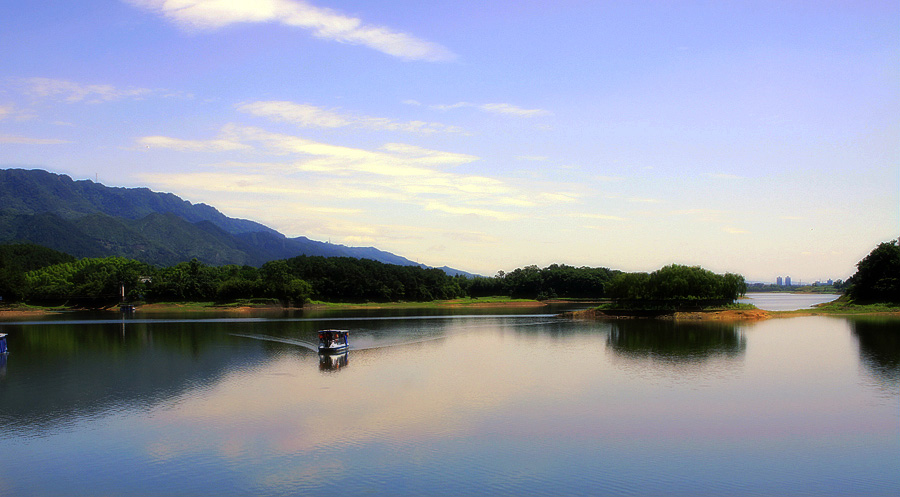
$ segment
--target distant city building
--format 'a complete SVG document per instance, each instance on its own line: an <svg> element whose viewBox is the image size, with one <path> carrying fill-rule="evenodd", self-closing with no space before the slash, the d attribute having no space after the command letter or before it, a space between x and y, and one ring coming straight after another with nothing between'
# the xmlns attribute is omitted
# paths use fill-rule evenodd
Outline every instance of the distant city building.
<svg viewBox="0 0 900 497"><path fill-rule="evenodd" d="M779 286L783 286L783 280L781 276L778 276L776 280L776 285Z"/></svg>
<svg viewBox="0 0 900 497"><path fill-rule="evenodd" d="M785 280L785 286L791 286L791 278L790 276L786 276L784 282Z"/></svg>
<svg viewBox="0 0 900 497"><path fill-rule="evenodd" d="M833 285L833 283L834 283L832 279L828 279L827 281L827 285Z"/></svg>

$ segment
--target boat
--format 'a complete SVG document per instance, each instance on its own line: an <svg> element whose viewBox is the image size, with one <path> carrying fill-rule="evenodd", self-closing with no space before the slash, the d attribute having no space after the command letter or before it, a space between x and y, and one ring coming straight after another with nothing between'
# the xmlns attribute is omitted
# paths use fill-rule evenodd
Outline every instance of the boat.
<svg viewBox="0 0 900 497"><path fill-rule="evenodd" d="M6 339L7 335L6 333L0 333L0 355L4 355L8 353L7 343Z"/></svg>
<svg viewBox="0 0 900 497"><path fill-rule="evenodd" d="M348 330L338 330L331 329L327 330L320 330L318 334L319 341L318 348L319 353L329 353L345 351L349 349Z"/></svg>

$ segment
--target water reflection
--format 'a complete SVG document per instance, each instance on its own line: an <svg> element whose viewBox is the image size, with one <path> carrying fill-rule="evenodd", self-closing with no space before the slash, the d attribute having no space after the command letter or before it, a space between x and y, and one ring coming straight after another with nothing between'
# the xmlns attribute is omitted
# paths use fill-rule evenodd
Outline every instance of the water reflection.
<svg viewBox="0 0 900 497"><path fill-rule="evenodd" d="M653 321L577 322L545 316L442 317L353 320L336 315L320 321L277 319L262 321L148 322L10 325L14 345L6 377L0 377L0 436L0 495L145 494L176 495L477 495L898 494L897 392L872 392L853 340L857 337L862 354L897 379L897 342L887 345L863 322L851 332L844 319L794 318L747 325ZM317 355L313 344L318 328L352 327L354 349L341 355Z"/></svg>
<svg viewBox="0 0 900 497"><path fill-rule="evenodd" d="M213 384L228 370L251 367L266 357L265 344L240 344L240 354L235 353L237 340L211 330L208 322L202 329L189 323L145 324L123 324L112 320L109 324L71 325L8 326L10 335L15 341L14 355L0 364L0 422L9 428L39 434L81 419L92 418L107 413L146 408L191 389Z"/></svg>
<svg viewBox="0 0 900 497"><path fill-rule="evenodd" d="M900 384L900 321L893 319L858 318L849 321L852 332L859 342L860 354L862 362L870 373L881 383L890 388L896 389Z"/></svg>
<svg viewBox="0 0 900 497"><path fill-rule="evenodd" d="M326 372L336 372L347 366L349 362L349 351L345 351L342 353L330 353L324 352L319 354L319 370Z"/></svg>
<svg viewBox="0 0 900 497"><path fill-rule="evenodd" d="M722 357L730 359L737 359L745 352L746 344L744 337L736 325L725 323L678 323L666 320L630 320L622 322L613 322L607 341L608 349L621 356L634 359L651 359L674 363L698 363L713 358Z"/></svg>

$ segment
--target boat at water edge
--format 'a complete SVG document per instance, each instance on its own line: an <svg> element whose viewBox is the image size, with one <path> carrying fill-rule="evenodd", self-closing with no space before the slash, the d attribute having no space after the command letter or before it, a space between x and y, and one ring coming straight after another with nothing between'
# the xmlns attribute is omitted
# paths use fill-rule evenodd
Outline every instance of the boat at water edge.
<svg viewBox="0 0 900 497"><path fill-rule="evenodd" d="M338 330L331 329L327 330L320 330L318 333L319 344L318 345L318 351L321 353L329 353L345 351L349 348L348 330Z"/></svg>

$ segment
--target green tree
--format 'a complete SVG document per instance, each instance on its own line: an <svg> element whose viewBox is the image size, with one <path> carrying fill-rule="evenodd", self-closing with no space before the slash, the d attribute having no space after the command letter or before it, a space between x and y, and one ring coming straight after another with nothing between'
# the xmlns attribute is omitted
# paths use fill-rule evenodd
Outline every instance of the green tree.
<svg viewBox="0 0 900 497"><path fill-rule="evenodd" d="M76 259L70 255L37 245L29 244L2 244L0 248L0 297L5 302L13 302L23 299L26 295L28 290L26 284L25 273L57 264L76 261Z"/></svg>
<svg viewBox="0 0 900 497"><path fill-rule="evenodd" d="M880 244L862 260L857 265L857 272L848 280L849 286L847 293L852 300L863 303L885 302L894 303L900 302L900 249L897 239Z"/></svg>

